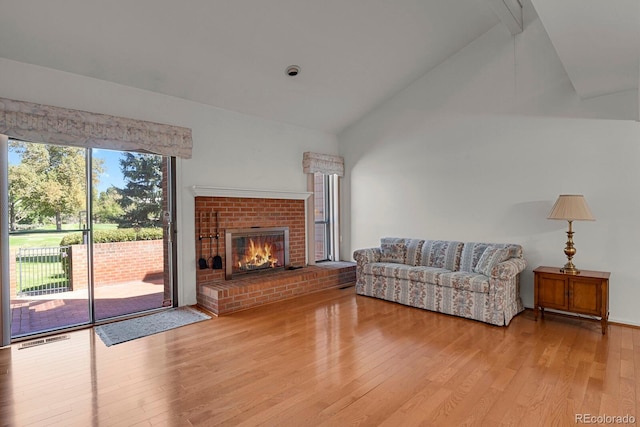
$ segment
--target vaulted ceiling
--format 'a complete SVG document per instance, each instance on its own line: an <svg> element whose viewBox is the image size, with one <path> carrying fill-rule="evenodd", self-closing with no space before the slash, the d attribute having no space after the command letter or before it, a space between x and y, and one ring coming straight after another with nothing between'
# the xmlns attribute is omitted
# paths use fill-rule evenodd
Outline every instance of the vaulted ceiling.
<svg viewBox="0 0 640 427"><path fill-rule="evenodd" d="M613 0L609 1L595 0L531 0L576 90L581 97L588 98L629 90L638 89L640 77L640 0Z"/></svg>
<svg viewBox="0 0 640 427"><path fill-rule="evenodd" d="M498 23L515 33L519 30L510 15L518 0L194 0L180 2L169 0L97 0L25 1L0 0L0 57L100 79L330 133L337 133ZM523 0L532 1L579 95L587 97L638 87L640 13L637 0ZM297 64L302 70L295 78L285 75L286 66Z"/></svg>

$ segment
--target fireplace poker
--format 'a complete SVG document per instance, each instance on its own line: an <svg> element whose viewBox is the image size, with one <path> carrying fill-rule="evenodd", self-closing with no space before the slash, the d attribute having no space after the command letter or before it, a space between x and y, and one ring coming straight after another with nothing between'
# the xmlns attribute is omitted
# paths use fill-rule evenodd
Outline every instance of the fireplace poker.
<svg viewBox="0 0 640 427"><path fill-rule="evenodd" d="M214 262L213 251L213 239L214 237L212 233L212 221L213 217L212 213L208 213L209 220L208 224L209 238L209 247L210 251L209 255L210 255L207 261L211 260L211 265L213 269Z"/></svg>
<svg viewBox="0 0 640 427"><path fill-rule="evenodd" d="M202 212L200 212L199 219L198 229L199 233L200 249L200 256L198 260L198 264L200 269L206 269L208 266L207 261L203 256L203 251L202 242L203 238L202 233Z"/></svg>
<svg viewBox="0 0 640 427"><path fill-rule="evenodd" d="M219 230L219 216L217 211L215 212L216 220L216 236L215 234L216 242L216 255L213 259L212 268L215 269L222 269L222 259L220 255L219 254L219 237L220 239Z"/></svg>

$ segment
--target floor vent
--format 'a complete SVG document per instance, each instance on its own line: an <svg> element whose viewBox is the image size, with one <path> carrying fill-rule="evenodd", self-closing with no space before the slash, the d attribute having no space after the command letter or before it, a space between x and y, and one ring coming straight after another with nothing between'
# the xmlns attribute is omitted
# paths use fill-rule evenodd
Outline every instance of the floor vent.
<svg viewBox="0 0 640 427"><path fill-rule="evenodd" d="M60 335L56 336L45 338L35 340L23 343L17 349L23 349L41 345L48 344L50 343L70 339L69 335Z"/></svg>

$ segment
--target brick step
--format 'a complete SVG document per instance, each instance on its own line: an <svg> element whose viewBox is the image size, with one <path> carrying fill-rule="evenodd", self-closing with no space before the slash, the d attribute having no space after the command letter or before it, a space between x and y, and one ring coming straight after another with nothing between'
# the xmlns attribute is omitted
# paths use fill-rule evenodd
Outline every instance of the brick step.
<svg viewBox="0 0 640 427"><path fill-rule="evenodd" d="M197 301L199 306L217 315L222 315L327 289L341 287L355 283L355 262L325 262L315 265L293 270L280 270L250 274L229 280L214 281L198 284Z"/></svg>

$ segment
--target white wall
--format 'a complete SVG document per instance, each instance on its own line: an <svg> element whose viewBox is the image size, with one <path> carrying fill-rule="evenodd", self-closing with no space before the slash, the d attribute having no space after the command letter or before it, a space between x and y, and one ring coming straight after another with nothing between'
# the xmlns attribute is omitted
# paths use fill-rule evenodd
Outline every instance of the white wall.
<svg viewBox="0 0 640 427"><path fill-rule="evenodd" d="M179 301L181 305L196 303L195 275L196 269L194 210L194 199L190 189L193 185L306 192L307 178L302 169L302 152L311 151L337 155L337 141L335 136L207 106L179 99L54 70L29 65L0 58L0 97L176 125L191 128L193 132L193 158L189 160L178 160L177 184L178 188L178 234Z"/></svg>
<svg viewBox="0 0 640 427"><path fill-rule="evenodd" d="M380 237L391 236L468 241L513 242L523 245L528 266L522 277L523 304L533 307L533 269L539 265L562 266L565 262L566 222L545 219L559 193L583 193L597 221L574 223L576 254L574 261L578 268L611 271L610 320L640 325L640 270L636 269L640 236L640 129L637 90L586 100L579 100L540 22L531 10L525 10L527 21L525 31L514 38L501 24L495 27L339 135L340 151L347 165L343 206L343 254L349 254L357 248L379 246Z"/></svg>

